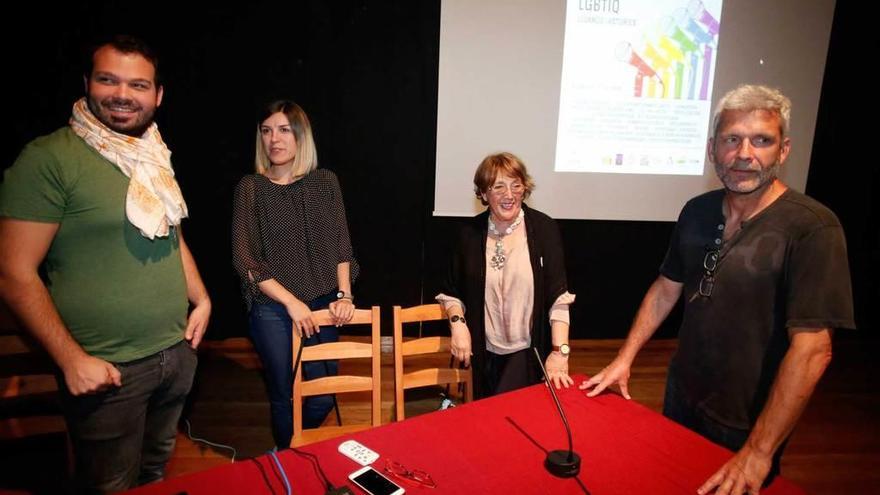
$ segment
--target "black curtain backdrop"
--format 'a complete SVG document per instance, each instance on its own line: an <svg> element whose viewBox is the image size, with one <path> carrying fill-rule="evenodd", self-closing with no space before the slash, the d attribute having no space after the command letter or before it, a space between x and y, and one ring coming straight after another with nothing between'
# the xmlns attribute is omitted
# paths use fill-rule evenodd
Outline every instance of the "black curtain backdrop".
<svg viewBox="0 0 880 495"><path fill-rule="evenodd" d="M75 2L53 7L33 2L18 6L21 12L7 18L2 40L8 87L4 107L8 131L2 145L2 168L9 167L25 143L66 124L72 103L83 93L82 48L99 35L123 32L143 36L161 51L166 96L157 118L191 212L183 228L215 304L209 339L246 335L246 322L230 252L230 220L233 188L241 176L252 171L257 110L270 100L286 96L300 103L312 119L321 166L337 172L343 189L352 239L363 272L355 287L358 306L382 305L386 330L390 333L390 306L431 302L437 279L462 219L432 218L435 155L440 3L436 1L260 1L228 6L160 1L134 5L114 2ZM870 137L860 131L859 119L872 127L873 115L855 95L871 91L865 68L848 55L863 51L858 6L840 1L835 16L807 192L837 212L847 232L860 332L849 335L870 337L877 321L871 306L878 303L878 243L877 172L870 154L855 151L870 148ZM570 288L578 297L572 313L572 338L623 338L645 290L656 276L673 224L663 222L580 221L560 221L566 251ZM674 337L680 316L675 312L658 335ZM95 270L100 270L100 253L95 253ZM539 186L535 194L553 194ZM473 157L474 168L482 157Z"/></svg>

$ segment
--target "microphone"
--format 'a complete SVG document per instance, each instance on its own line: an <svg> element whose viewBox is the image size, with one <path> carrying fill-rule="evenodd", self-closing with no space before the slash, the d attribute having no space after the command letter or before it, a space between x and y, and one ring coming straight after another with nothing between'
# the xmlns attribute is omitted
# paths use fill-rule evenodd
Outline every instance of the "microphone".
<svg viewBox="0 0 880 495"><path fill-rule="evenodd" d="M558 411L561 417L567 433L569 446L568 450L555 450L548 453L544 464L546 469L553 475L562 478L567 478L577 476L580 470L581 460L580 456L574 452L571 431L570 427L553 386L549 379L537 348L533 347L533 349L547 385L553 398Z"/></svg>

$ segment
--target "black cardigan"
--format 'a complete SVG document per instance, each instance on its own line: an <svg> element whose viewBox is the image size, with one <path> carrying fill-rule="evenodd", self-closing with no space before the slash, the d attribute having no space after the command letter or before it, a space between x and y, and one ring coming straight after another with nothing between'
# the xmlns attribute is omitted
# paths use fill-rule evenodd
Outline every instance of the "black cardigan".
<svg viewBox="0 0 880 495"><path fill-rule="evenodd" d="M444 294L458 298L465 304L467 315L467 324L471 334L473 355L471 362L474 375L474 398L484 398L490 391L484 390L483 380L486 352L484 321L486 266L487 219L489 214L488 210L474 217L460 232L457 247L451 258L443 286ZM539 351L542 357L546 357L551 348L551 336L549 318L549 310L558 297L568 290L561 236L556 222L548 216L523 204L527 240L534 281L534 303L532 317L531 342ZM539 365L535 362L535 358L530 352L529 361L535 382L539 381L541 376Z"/></svg>

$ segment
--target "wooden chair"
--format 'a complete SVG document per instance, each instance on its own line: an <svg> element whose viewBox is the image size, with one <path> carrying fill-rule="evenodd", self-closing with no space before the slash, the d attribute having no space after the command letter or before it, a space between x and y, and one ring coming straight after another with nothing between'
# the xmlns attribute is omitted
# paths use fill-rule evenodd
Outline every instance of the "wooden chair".
<svg viewBox="0 0 880 495"><path fill-rule="evenodd" d="M374 305L370 310L356 309L353 318L347 325L371 325L371 339L369 343L343 341L303 347L301 362L328 360L371 359L371 375L338 375L303 381L301 365L295 371L293 394L293 437L290 446L295 447L381 425L380 332L380 308ZM303 399L310 396L354 392L371 390L371 424L328 426L304 430L302 426L302 413ZM312 313L314 319L318 325L333 325L333 320L328 310L321 310ZM294 334L293 355L295 360L302 340Z"/></svg>
<svg viewBox="0 0 880 495"><path fill-rule="evenodd" d="M71 479L73 470L73 458L72 447L61 410L52 360L39 344L23 335L4 307L0 303L0 453L0 480L0 492L5 488L15 488L38 493L62 492Z"/></svg>
<svg viewBox="0 0 880 495"><path fill-rule="evenodd" d="M397 421L405 419L404 406L404 390L436 385L463 384L464 388L463 398L467 402L473 401L472 374L471 369L461 369L446 367L434 367L405 372L404 357L438 353L446 353L442 358L447 359L450 352L451 339L447 337L424 337L403 341L403 324L408 323L441 320L446 320L445 309L439 304L428 304L406 308L393 306L394 334L395 396L396 416Z"/></svg>
<svg viewBox="0 0 880 495"><path fill-rule="evenodd" d="M22 416L0 417L0 440L13 440L35 435L66 433L66 427L56 401L57 384L53 374L49 373L48 360L41 349L35 348L28 340L16 335L0 335L0 358L3 362L0 366L0 399L5 403L17 403L25 409L30 409L37 414Z"/></svg>

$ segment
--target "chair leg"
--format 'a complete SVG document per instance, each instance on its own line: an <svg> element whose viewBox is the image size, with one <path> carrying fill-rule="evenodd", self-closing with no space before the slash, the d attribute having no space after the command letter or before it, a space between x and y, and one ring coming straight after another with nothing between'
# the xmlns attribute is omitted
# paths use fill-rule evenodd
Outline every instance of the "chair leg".
<svg viewBox="0 0 880 495"><path fill-rule="evenodd" d="M75 462L73 445L73 441L68 430L66 430L65 433L66 461L66 472L68 480L74 480L76 475L76 469Z"/></svg>
<svg viewBox="0 0 880 495"><path fill-rule="evenodd" d="M341 416L339 407L336 399L336 395L334 394L333 398L334 404L334 408L336 413L338 426L342 426Z"/></svg>

